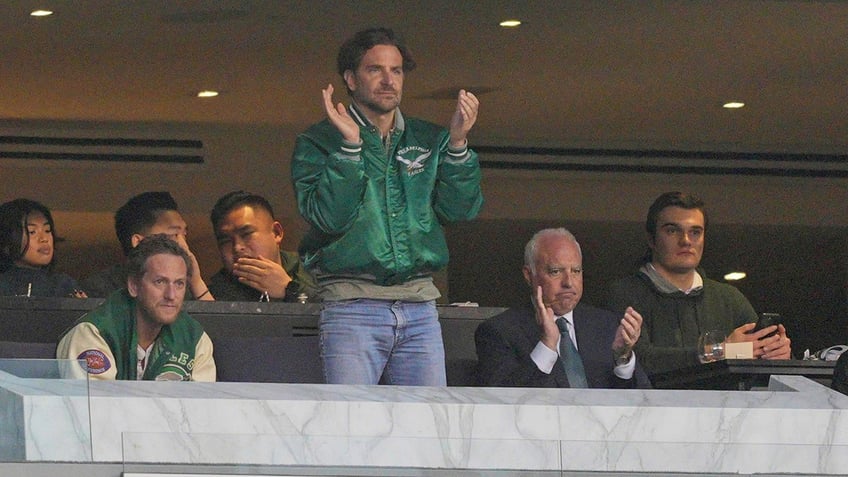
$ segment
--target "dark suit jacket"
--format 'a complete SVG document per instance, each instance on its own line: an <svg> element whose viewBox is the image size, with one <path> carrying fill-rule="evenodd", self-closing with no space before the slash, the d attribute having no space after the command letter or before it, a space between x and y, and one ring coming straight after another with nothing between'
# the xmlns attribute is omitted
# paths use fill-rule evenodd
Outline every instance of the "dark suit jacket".
<svg viewBox="0 0 848 477"><path fill-rule="evenodd" d="M540 332L531 307L519 309L510 309L481 323L476 330L475 337L478 360L478 383L483 386L530 387L569 387L562 361L558 360L549 375L540 371L530 355L539 341ZM650 388L650 382L638 362L633 377L629 380L620 379L613 373L614 365L611 346L621 317L614 313L587 305L579 304L574 311L574 324L578 347L585 369L590 388Z"/></svg>
<svg viewBox="0 0 848 477"><path fill-rule="evenodd" d="M848 352L843 352L839 357L834 367L831 384L831 388L844 394L848 395Z"/></svg>

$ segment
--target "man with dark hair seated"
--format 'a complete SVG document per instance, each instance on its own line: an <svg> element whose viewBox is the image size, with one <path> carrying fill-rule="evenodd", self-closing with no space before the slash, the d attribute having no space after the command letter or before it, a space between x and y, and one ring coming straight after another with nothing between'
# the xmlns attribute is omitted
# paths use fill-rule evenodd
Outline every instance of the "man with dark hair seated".
<svg viewBox="0 0 848 477"><path fill-rule="evenodd" d="M192 275L186 294L188 299L212 300L214 295L210 293L201 275L199 264L186 242L187 226L185 221L178 210L177 203L170 193L162 191L153 191L139 194L129 199L115 214L115 231L125 257L146 236L157 234L165 234L180 245L187 253L191 261ZM117 264L109 268L95 273L86 278L80 285L89 297L106 297L114 291L125 287L127 275L124 264Z"/></svg>
<svg viewBox="0 0 848 477"><path fill-rule="evenodd" d="M761 359L791 359L791 341L782 324L754 331L757 314L747 298L732 285L708 279L700 265L704 250L708 223L704 201L690 194L675 191L661 194L649 208L645 225L648 249L637 273L611 283L608 304L609 309L620 312L628 307L638 308L644 319L642 337L636 346L640 361L650 375L688 367L699 363L698 339L705 331L716 330L726 336L726 342L752 342L753 357Z"/></svg>
<svg viewBox="0 0 848 477"><path fill-rule="evenodd" d="M213 207L210 217L224 267L209 280L209 288L217 300L240 301L255 301L263 299L291 302L314 301L318 299L318 288L314 280L301 262L298 253L280 250L285 231L280 222L276 220L270 203L262 196L242 191L233 191L221 197Z"/></svg>

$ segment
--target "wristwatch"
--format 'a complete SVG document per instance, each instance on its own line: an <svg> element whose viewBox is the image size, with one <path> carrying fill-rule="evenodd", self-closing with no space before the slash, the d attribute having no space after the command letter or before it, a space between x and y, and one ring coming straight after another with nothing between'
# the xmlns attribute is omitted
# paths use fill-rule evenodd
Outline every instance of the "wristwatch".
<svg viewBox="0 0 848 477"><path fill-rule="evenodd" d="M632 351L631 351L626 354L616 358L614 358L615 365L617 366L621 366L627 364L630 360L632 356Z"/></svg>

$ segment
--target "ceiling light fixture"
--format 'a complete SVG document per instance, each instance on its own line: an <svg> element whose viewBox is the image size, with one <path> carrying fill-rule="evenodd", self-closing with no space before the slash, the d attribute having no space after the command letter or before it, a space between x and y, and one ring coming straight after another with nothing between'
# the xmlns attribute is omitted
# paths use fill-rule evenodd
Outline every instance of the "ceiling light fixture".
<svg viewBox="0 0 848 477"><path fill-rule="evenodd" d="M209 90L204 90L197 93L197 97L202 98L210 98L215 97L219 95L219 91Z"/></svg>
<svg viewBox="0 0 848 477"><path fill-rule="evenodd" d="M520 20L516 20L512 19L514 20L506 20L499 23L500 27L510 28L517 27L522 24Z"/></svg>
<svg viewBox="0 0 848 477"><path fill-rule="evenodd" d="M724 103L722 107L728 109L737 109L741 108L745 106L745 102L735 101Z"/></svg>
<svg viewBox="0 0 848 477"><path fill-rule="evenodd" d="M726 274L723 278L727 281L737 281L743 279L747 276L745 272L731 272Z"/></svg>
<svg viewBox="0 0 848 477"><path fill-rule="evenodd" d="M49 16L53 14L53 11L47 10L35 10L30 13L31 16L38 17L44 17Z"/></svg>

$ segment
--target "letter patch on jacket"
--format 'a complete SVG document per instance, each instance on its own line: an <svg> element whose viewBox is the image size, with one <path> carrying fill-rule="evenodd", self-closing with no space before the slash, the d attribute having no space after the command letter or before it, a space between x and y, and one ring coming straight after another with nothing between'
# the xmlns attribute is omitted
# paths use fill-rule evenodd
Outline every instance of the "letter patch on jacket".
<svg viewBox="0 0 848 477"><path fill-rule="evenodd" d="M82 352L77 358L79 360L85 360L84 369L90 374L98 375L106 372L111 368L111 364L106 354L99 350L95 349L90 349Z"/></svg>
<svg viewBox="0 0 848 477"><path fill-rule="evenodd" d="M160 372L153 378L157 381L191 381L191 371L194 365L194 358L190 359L188 354L183 352L171 356L166 364L163 365Z"/></svg>

